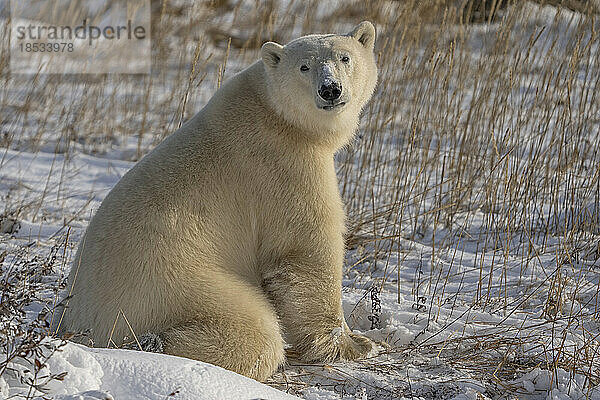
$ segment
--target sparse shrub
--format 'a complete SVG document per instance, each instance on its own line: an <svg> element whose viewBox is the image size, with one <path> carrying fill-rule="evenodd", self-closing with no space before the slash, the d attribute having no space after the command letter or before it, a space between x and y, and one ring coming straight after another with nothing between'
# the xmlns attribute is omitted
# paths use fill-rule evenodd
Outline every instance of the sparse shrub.
<svg viewBox="0 0 600 400"><path fill-rule="evenodd" d="M65 343L64 342L47 340L51 315L58 292L62 289L64 284L58 272L61 264L61 247L55 244L46 255L41 256L32 254L31 246L26 245L8 254L5 250L0 257L0 350L2 354L0 361L0 379L12 382L12 390L21 389L11 394L17 398L29 398L44 392L45 385L52 380L63 380L64 374L45 375L42 371L46 360Z"/></svg>

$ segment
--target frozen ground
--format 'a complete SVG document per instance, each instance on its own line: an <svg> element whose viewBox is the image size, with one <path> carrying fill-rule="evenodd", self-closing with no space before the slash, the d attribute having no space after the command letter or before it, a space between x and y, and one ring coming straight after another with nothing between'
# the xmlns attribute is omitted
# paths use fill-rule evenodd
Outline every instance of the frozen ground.
<svg viewBox="0 0 600 400"><path fill-rule="evenodd" d="M95 349L43 339L36 350L10 360L0 359L0 396L81 399L283 399L293 395L314 400L461 399L600 399L600 311L598 307L600 248L600 119L598 27L580 34L574 28L582 19L575 13L527 5L519 21L511 26L505 48L496 49L505 32L497 23L471 26L460 46L446 40L403 53L411 38L389 59L382 53L378 106L367 109L356 144L338 156L340 186L349 209L352 230L345 267L343 306L350 327L390 346L382 355L352 363L306 366L293 360L264 385L210 365L175 357L116 349ZM32 325L32 331L44 331L43 323L35 324L39 315L51 320L53 306L64 292L62 282L70 267L69 261L90 218L110 189L137 159L177 126L179 117L187 118L213 94L226 45L217 41L205 44L206 76L199 74L187 98L178 88L187 86L187 77L177 78L177 60L168 58L171 68L147 91L146 81L110 79L82 84L72 80L58 82L47 77L10 79L0 92L0 199L0 247L2 299L0 332L8 332L5 353L29 336L17 334L19 326ZM248 64L257 53L231 50L226 77ZM474 158L473 167L456 180L452 163L458 148L467 152L456 159ZM234 8L212 15L219 26L240 24L239 37L244 31ZM285 19L286 36L298 36L304 28ZM20 310L7 308L7 288L11 287ZM473 71L485 71L485 78L475 82L464 77ZM114 117L103 118L114 106L114 98L123 99ZM454 189L470 179L477 183L463 191ZM394 36L382 27L379 40L384 42ZM506 61L509 71L495 71L492 66ZM315 10L315 14L337 15L331 10ZM354 17L340 23L343 32ZM183 43L194 55L194 42ZM180 46L176 34L168 44ZM429 28L422 34L435 36L435 29ZM153 133L139 132L144 125ZM471 148L463 143L476 139ZM291 5L280 2L281 11Z"/></svg>

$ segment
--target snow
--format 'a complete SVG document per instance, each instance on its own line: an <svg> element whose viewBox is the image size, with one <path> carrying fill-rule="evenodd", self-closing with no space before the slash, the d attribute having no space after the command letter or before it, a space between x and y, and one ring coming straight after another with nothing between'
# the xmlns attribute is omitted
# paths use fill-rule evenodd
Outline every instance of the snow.
<svg viewBox="0 0 600 400"><path fill-rule="evenodd" d="M130 399L149 400L170 398L196 400L236 400L249 399L289 400L297 398L235 373L206 363L167 355L115 349L92 349L73 343L68 343L49 359L45 367L40 371L40 375L51 374L59 371L67 373L63 381L53 381L45 388L58 400L87 400ZM4 388L4 396L13 395L20 390L17 384L6 391L6 381L0 379L0 390Z"/></svg>

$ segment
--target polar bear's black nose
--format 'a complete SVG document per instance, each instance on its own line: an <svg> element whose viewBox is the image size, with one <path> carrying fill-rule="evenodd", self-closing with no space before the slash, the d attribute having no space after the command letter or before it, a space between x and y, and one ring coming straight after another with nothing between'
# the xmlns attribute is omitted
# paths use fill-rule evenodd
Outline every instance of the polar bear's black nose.
<svg viewBox="0 0 600 400"><path fill-rule="evenodd" d="M323 99L327 101L331 101L335 100L339 98L342 92L341 86L337 82L333 82L327 85L323 84L318 91L319 96Z"/></svg>

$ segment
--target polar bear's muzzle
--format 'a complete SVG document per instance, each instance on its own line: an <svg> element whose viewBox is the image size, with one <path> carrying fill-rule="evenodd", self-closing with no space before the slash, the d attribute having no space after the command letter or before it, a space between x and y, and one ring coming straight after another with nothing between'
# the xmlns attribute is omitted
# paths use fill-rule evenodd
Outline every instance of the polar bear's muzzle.
<svg viewBox="0 0 600 400"><path fill-rule="evenodd" d="M318 93L317 106L322 109L327 111L336 109L340 109L346 105L347 101L346 96L342 96L343 92L343 89L341 84L333 80L328 80L321 83L317 92Z"/></svg>
<svg viewBox="0 0 600 400"><path fill-rule="evenodd" d="M347 95L344 91L341 83L336 78L333 72L333 68L329 64L325 63L320 67L318 79L316 104L318 108L329 111L332 110L338 110L344 107L348 101Z"/></svg>
<svg viewBox="0 0 600 400"><path fill-rule="evenodd" d="M325 105L321 107L322 109L327 110L341 109L347 103L343 102L339 102L331 105Z"/></svg>
<svg viewBox="0 0 600 400"><path fill-rule="evenodd" d="M318 107L324 110L330 111L331 110L337 110L342 108L346 105L346 101L341 98L342 90L341 86L336 86L328 88L322 86L318 91L319 97L317 104Z"/></svg>
<svg viewBox="0 0 600 400"><path fill-rule="evenodd" d="M318 91L319 96L324 100L328 102L333 102L341 96L342 92L342 88L340 84L334 81L330 81L326 84L322 84Z"/></svg>

